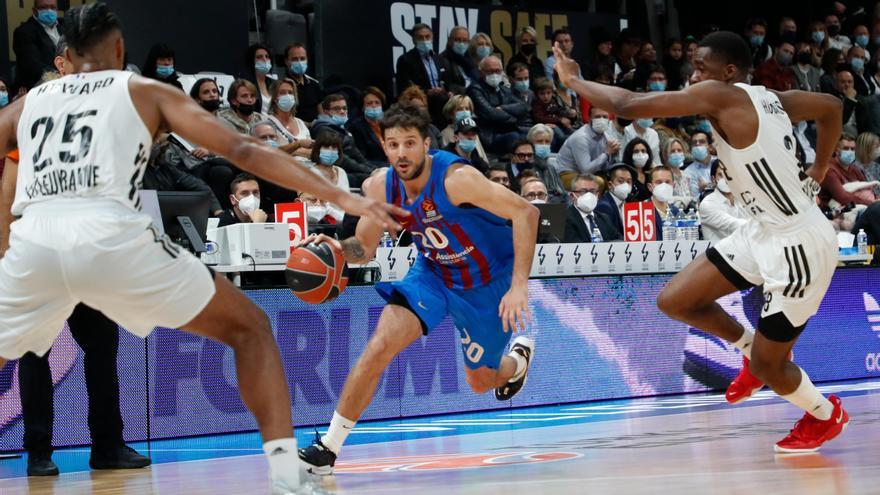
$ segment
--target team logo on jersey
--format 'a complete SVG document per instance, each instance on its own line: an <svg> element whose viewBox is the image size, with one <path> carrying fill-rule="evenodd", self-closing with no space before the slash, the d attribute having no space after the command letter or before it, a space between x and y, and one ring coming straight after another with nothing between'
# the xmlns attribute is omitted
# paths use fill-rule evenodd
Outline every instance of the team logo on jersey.
<svg viewBox="0 0 880 495"><path fill-rule="evenodd" d="M427 223L437 221L443 218L438 212L436 206L431 199L424 199L421 204L423 210L425 214L425 222Z"/></svg>

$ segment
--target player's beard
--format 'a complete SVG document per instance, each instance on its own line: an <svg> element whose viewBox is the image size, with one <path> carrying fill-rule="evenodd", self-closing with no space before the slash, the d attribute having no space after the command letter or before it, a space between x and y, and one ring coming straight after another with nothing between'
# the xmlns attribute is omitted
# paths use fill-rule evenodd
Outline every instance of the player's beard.
<svg viewBox="0 0 880 495"><path fill-rule="evenodd" d="M420 163L416 165L408 165L407 170L405 174L401 174L398 168L398 174L402 180L406 181L415 180L420 177L424 170L426 161L426 157L422 154L422 159Z"/></svg>

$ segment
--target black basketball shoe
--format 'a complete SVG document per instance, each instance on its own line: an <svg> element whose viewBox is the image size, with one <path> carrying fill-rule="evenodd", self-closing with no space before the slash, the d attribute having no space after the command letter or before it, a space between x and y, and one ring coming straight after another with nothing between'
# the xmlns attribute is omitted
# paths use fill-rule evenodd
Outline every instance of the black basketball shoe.
<svg viewBox="0 0 880 495"><path fill-rule="evenodd" d="M515 353L523 357L526 361L525 369L519 374L514 376L504 385L495 389L495 396L497 400L502 401L508 400L515 396L522 388L526 381L532 355L533 355L535 344L533 340L524 336L520 336L515 339L508 355Z"/></svg>
<svg viewBox="0 0 880 495"><path fill-rule="evenodd" d="M324 476L328 476L333 474L333 469L337 456L321 442L320 435L316 433L316 437L311 446L298 450L299 457L306 465L306 471L312 474Z"/></svg>

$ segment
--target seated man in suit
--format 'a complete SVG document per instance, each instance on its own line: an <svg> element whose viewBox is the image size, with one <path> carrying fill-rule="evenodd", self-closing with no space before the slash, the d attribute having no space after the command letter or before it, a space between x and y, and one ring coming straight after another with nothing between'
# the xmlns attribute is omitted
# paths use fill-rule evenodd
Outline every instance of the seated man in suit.
<svg viewBox="0 0 880 495"><path fill-rule="evenodd" d="M444 126L442 114L442 109L452 92L461 93L465 90L462 86L453 83L453 74L445 58L439 56L434 49L433 30L426 24L417 24L410 30L414 47L398 58L396 68L396 84L398 91L403 91L411 85L416 85L426 92L429 102L429 112L432 118L432 122L439 127Z"/></svg>
<svg viewBox="0 0 880 495"><path fill-rule="evenodd" d="M567 209L567 213L564 242L569 243L588 243L593 242L594 234L594 229L598 229L597 242L608 242L622 239L620 231L616 230L612 221L605 213L595 211L599 198L602 194L601 190L604 183L599 177L591 174L582 174L575 177L572 182L571 203Z"/></svg>
<svg viewBox="0 0 880 495"><path fill-rule="evenodd" d="M631 201L633 179L636 171L624 163L618 163L611 166L607 173L607 194L602 195L596 207L595 211L603 213L611 219L614 226L619 232L623 232L623 206L627 201Z"/></svg>
<svg viewBox="0 0 880 495"><path fill-rule="evenodd" d="M60 29L62 22L58 17L58 0L33 0L33 16L16 28L13 34L13 49L16 55L17 67L15 85L17 89L30 89L36 86L43 74L55 70L53 62L56 54L56 48L61 38Z"/></svg>

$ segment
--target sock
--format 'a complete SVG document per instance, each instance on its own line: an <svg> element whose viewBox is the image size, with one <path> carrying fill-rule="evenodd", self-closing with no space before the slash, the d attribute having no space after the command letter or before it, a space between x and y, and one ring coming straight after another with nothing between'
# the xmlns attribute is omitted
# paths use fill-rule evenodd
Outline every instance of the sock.
<svg viewBox="0 0 880 495"><path fill-rule="evenodd" d="M271 479L274 481L280 481L287 489L297 489L300 485L299 459L296 440L293 438L283 438L274 440L264 443L263 448L269 463Z"/></svg>
<svg viewBox="0 0 880 495"><path fill-rule="evenodd" d="M322 436L321 440L322 444L338 456L341 449L347 437L356 424L356 421L352 421L342 416L335 411L326 435Z"/></svg>
<svg viewBox="0 0 880 495"><path fill-rule="evenodd" d="M821 394L804 371L800 369L802 378L801 383L793 393L781 397L804 410L819 420L827 420L832 417L833 409L833 404Z"/></svg>
<svg viewBox="0 0 880 495"><path fill-rule="evenodd" d="M519 379L526 370L527 363L525 358L516 352L511 352L507 355L514 360L516 364L516 368L512 376L508 381L515 381Z"/></svg>
<svg viewBox="0 0 880 495"><path fill-rule="evenodd" d="M741 351L746 358L751 359L751 350L754 338L754 333L744 330L743 334L740 339L733 343L734 346Z"/></svg>

